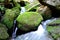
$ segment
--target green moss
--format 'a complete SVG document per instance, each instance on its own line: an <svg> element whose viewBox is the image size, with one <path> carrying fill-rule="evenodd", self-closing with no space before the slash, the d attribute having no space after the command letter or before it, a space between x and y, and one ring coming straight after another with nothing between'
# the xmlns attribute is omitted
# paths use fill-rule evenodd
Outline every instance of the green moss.
<svg viewBox="0 0 60 40"><path fill-rule="evenodd" d="M27 29L29 30L32 29L36 28L37 25L38 27L38 25L43 19L41 15L35 12L26 12L18 16L16 20L17 20L18 24L18 27L23 30ZM24 28L25 28L26 29L24 29Z"/></svg>
<svg viewBox="0 0 60 40"><path fill-rule="evenodd" d="M54 39L56 39L60 37L60 25L53 25L53 26L50 24L60 24L60 18L57 18L57 19L47 25L47 30Z"/></svg>
<svg viewBox="0 0 60 40"><path fill-rule="evenodd" d="M11 11L15 11L14 12L17 17L20 13L20 11L19 7L15 7L11 9L13 10Z"/></svg>
<svg viewBox="0 0 60 40"><path fill-rule="evenodd" d="M60 28L59 26L49 26L48 25L47 30L54 39L58 39L56 38L60 37L60 30L59 32Z"/></svg>
<svg viewBox="0 0 60 40"><path fill-rule="evenodd" d="M57 28L60 28L59 26L47 26L47 29L49 32L51 32L57 29ZM54 29L54 30L53 29Z"/></svg>
<svg viewBox="0 0 60 40"><path fill-rule="evenodd" d="M21 7L19 3L15 2L14 1L15 7L20 8Z"/></svg>
<svg viewBox="0 0 60 40"><path fill-rule="evenodd" d="M17 9L16 10L12 9L7 9L5 14L2 19L2 23L6 25L8 28L12 28L13 24L13 22L16 16L18 16L19 13Z"/></svg>
<svg viewBox="0 0 60 40"><path fill-rule="evenodd" d="M4 0L0 0L0 2L4 2Z"/></svg>
<svg viewBox="0 0 60 40"><path fill-rule="evenodd" d="M0 3L0 10L3 10L1 11L5 10L5 8L3 4L1 5Z"/></svg>
<svg viewBox="0 0 60 40"><path fill-rule="evenodd" d="M5 39L9 37L9 35L8 35L6 26L0 23L0 39Z"/></svg>

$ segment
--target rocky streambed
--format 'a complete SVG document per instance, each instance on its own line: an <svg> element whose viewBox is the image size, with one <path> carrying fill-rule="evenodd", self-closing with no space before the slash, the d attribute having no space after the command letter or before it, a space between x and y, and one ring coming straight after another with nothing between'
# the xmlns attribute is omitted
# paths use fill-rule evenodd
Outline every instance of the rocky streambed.
<svg viewBox="0 0 60 40"><path fill-rule="evenodd" d="M39 5L38 1L35 3L35 2L33 2L31 4L27 3L27 6L25 6L25 8L24 7L21 7L22 9L19 9L20 8L20 5L17 3L15 4L15 7L12 8L10 9L9 8L6 8L6 10L4 11L4 15L1 15L3 12L2 13L0 12L0 40L60 40L60 31L59 31L60 29L59 28L60 28L60 18L53 18L53 19L51 19L52 18L51 13L55 13L55 12L59 14L60 13L60 8L59 8L60 7L59 5L60 5L59 3L60 3L59 0L58 1L52 1L52 0L50 1L50 0L47 1L46 2L44 1L45 3L47 3L48 5L45 6L44 5ZM50 9L48 5L52 6ZM24 13L22 13L22 10L24 11ZM53 5L55 9L53 9ZM46 21L43 21L43 20L46 20ZM51 5L51 3L53 4ZM57 5L57 3L59 4ZM25 8L27 9L25 10ZM55 14L53 14L55 16ZM57 14L56 16L58 16ZM30 5L33 4L33 5ZM56 3L56 5L55 4ZM37 9L37 8L39 8ZM51 12L51 11L53 11ZM47 20L47 19L49 19ZM53 20L54 19L54 21ZM17 20L15 21L15 20ZM51 1L52 1L52 2ZM49 4L48 4L49 3ZM39 7L40 7L40 8ZM0 8L1 9L1 8ZM57 10L56 10L57 9ZM59 9L59 10L58 9ZM21 11L21 12L20 11ZM26 12L25 11L26 11ZM43 22L42 22L43 21ZM11 38L10 38L11 37Z"/></svg>

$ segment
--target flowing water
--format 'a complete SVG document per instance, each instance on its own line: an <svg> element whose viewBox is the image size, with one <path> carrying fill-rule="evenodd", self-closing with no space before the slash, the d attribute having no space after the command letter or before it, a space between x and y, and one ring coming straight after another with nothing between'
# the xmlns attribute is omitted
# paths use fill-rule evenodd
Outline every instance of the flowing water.
<svg viewBox="0 0 60 40"><path fill-rule="evenodd" d="M26 11L25 8L26 7L21 7L21 13L19 14L24 14L22 13Z"/></svg>
<svg viewBox="0 0 60 40"><path fill-rule="evenodd" d="M14 40L53 40L53 39L48 37L48 31L47 33L46 28L47 24L57 19L55 17L54 19L50 19L43 22L39 25L37 30L35 31L30 32L19 36Z"/></svg>
<svg viewBox="0 0 60 40"><path fill-rule="evenodd" d="M18 29L16 26L15 28L16 24L16 20L14 20L14 24L13 28L12 39L10 40L15 40L16 34L16 33ZM21 13L19 14L24 14L22 13L26 11L25 8L26 7L21 7Z"/></svg>
<svg viewBox="0 0 60 40"><path fill-rule="evenodd" d="M10 40L15 40L16 36L16 33L18 29L16 26L16 20L14 20L14 24L13 28L12 39Z"/></svg>
<svg viewBox="0 0 60 40"><path fill-rule="evenodd" d="M17 27L15 28L15 25L14 28L15 28L15 30L14 29L12 34L12 39L11 40L53 40L47 37L48 34L46 30L46 27L48 23L52 22L53 21L56 20L56 18L47 20L41 23L40 25L38 26L38 29L36 31L33 31L25 34L23 34L17 37L16 37L16 33L18 29ZM23 12L25 12L26 10L25 10L25 7L21 7L21 13L20 14L23 14ZM14 20L14 25L16 24L16 20ZM16 37L16 38L15 37Z"/></svg>

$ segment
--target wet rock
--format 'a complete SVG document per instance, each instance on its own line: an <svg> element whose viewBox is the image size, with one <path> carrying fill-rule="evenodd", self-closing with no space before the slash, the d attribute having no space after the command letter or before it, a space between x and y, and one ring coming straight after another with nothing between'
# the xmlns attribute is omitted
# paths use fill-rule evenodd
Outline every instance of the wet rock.
<svg viewBox="0 0 60 40"><path fill-rule="evenodd" d="M53 26L51 25L47 25L47 29L49 33L51 36L52 38L53 36L54 40L57 40L60 36L60 25L55 25ZM56 20L48 24L55 24L59 23L60 24L60 19L56 19Z"/></svg>
<svg viewBox="0 0 60 40"><path fill-rule="evenodd" d="M18 14L19 16L19 10L16 9L18 8L13 9L15 8L11 9L7 9L5 14L2 19L2 23L6 25L8 28L12 28L14 20L17 16Z"/></svg>
<svg viewBox="0 0 60 40"><path fill-rule="evenodd" d="M35 12L26 12L18 16L16 20L17 20L18 24L18 28L19 28L24 31L27 31L37 29L38 25L40 24L43 19L41 15Z"/></svg>
<svg viewBox="0 0 60 40"><path fill-rule="evenodd" d="M7 39L9 36L7 32L7 29L5 25L0 23L0 39Z"/></svg>
<svg viewBox="0 0 60 40"><path fill-rule="evenodd" d="M37 12L43 16L44 20L48 20L47 19L51 18L51 11L47 6L41 5L42 6L38 7L36 12Z"/></svg>
<svg viewBox="0 0 60 40"><path fill-rule="evenodd" d="M60 1L58 0L46 0L42 1L44 0L39 0L39 1L42 5L47 6L49 7L52 13L51 12L53 18L54 17L55 18L60 17L60 13L59 15L60 11L60 8L59 10L60 7L59 8L60 3ZM48 1L48 3L46 2ZM53 3L53 1L54 1L54 2ZM57 1L58 1L58 2L57 3ZM52 2L52 3L51 4L51 2ZM56 3L56 4L55 5L55 3ZM56 5L57 5L57 6L56 7Z"/></svg>
<svg viewBox="0 0 60 40"><path fill-rule="evenodd" d="M45 0L43 1L50 5L54 6L58 8L60 7L60 0Z"/></svg>

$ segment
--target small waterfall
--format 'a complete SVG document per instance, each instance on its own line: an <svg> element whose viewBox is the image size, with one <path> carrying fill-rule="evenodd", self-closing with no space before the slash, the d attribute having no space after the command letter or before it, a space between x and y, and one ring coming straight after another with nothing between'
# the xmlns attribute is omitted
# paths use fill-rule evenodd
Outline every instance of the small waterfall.
<svg viewBox="0 0 60 40"><path fill-rule="evenodd" d="M54 19L50 19L43 22L39 25L37 30L35 31L30 32L23 35L18 36L15 40L54 40L48 37L48 32L46 31L46 27L48 23L52 22L57 19L55 17Z"/></svg>
<svg viewBox="0 0 60 40"><path fill-rule="evenodd" d="M55 18L51 19L49 19L45 21L44 21L41 23L44 29L46 29L47 24L52 22L57 19Z"/></svg>
<svg viewBox="0 0 60 40"><path fill-rule="evenodd" d="M14 20L14 24L13 28L12 39L10 40L14 40L16 36L16 33L18 29L16 26L16 20Z"/></svg>
<svg viewBox="0 0 60 40"><path fill-rule="evenodd" d="M26 11L25 8L26 7L21 7L21 13L19 14L24 14L22 13Z"/></svg>
<svg viewBox="0 0 60 40"><path fill-rule="evenodd" d="M56 20L56 18L54 19L50 19L45 21L41 23L38 27L38 29L33 33L37 33L39 35L45 35L44 32L46 32L46 28L47 24L54 21L55 20Z"/></svg>
<svg viewBox="0 0 60 40"><path fill-rule="evenodd" d="M12 38L15 38L16 37L16 33L18 29L16 26L15 30L12 35Z"/></svg>
<svg viewBox="0 0 60 40"><path fill-rule="evenodd" d="M12 35L12 39L10 40L15 40L16 34L16 33L18 29L16 26L16 20L14 20L14 26ZM24 14L22 13L26 11L25 8L26 7L21 7L21 13L19 14Z"/></svg>
<svg viewBox="0 0 60 40"><path fill-rule="evenodd" d="M45 31L45 30L41 24L37 27L39 28L33 33L39 34L37 35L42 35Z"/></svg>

